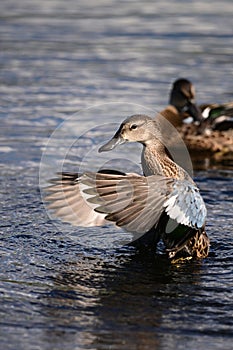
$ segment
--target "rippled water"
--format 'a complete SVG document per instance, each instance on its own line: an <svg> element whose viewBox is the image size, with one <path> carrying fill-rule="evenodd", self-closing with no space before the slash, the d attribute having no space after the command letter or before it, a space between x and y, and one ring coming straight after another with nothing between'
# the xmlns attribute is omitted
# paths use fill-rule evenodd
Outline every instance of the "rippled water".
<svg viewBox="0 0 233 350"><path fill-rule="evenodd" d="M142 109L159 110L166 105L171 82L181 76L191 79L197 87L197 99L201 102L226 102L232 99L232 56L233 52L232 23L233 4L231 0L205 2L169 1L118 1L114 0L88 1L27 1L3 0L1 4L0 105L0 177L1 225L0 248L1 253L0 288L1 302L0 341L2 349L205 349L232 349L233 333L233 279L232 196L233 192L232 169L211 169L195 173L195 178L206 202L208 210L207 229L211 242L210 256L203 261L193 261L179 265L169 265L163 256L141 256L129 247L107 248L91 241L84 245L70 234L84 232L66 225L59 227L50 219L41 200L39 188L39 169L42 152L46 149L48 138L55 128L78 111L77 119L80 123L76 129L64 127L57 138L59 142L52 152L51 162L56 162L56 155L78 136L79 142L73 146L66 166L72 168L86 156L85 165L94 166L95 155L91 155L92 146L102 142L103 132L109 135L118 123L126 116ZM97 228L89 235L102 241L112 228ZM124 162L128 170L140 168L136 158L131 157ZM95 125L101 125L102 134L96 131ZM139 149L128 147L131 155Z"/></svg>

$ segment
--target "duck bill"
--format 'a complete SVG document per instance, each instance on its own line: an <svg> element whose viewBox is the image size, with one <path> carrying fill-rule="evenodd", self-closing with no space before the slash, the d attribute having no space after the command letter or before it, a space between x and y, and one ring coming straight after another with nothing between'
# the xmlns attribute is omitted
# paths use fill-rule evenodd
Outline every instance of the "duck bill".
<svg viewBox="0 0 233 350"><path fill-rule="evenodd" d="M112 139L98 149L99 153L107 151L110 151L117 147L117 146L125 143L126 141L127 140L123 139L121 135L117 133L116 133Z"/></svg>
<svg viewBox="0 0 233 350"><path fill-rule="evenodd" d="M195 104L190 102L188 106L186 111L193 117L194 121L201 122L203 120L203 116L200 108Z"/></svg>

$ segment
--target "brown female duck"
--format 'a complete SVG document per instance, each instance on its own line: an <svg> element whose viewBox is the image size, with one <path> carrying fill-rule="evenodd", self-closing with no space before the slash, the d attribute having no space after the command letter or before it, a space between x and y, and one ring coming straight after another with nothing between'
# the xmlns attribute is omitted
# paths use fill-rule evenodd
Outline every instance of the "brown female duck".
<svg viewBox="0 0 233 350"><path fill-rule="evenodd" d="M203 258L208 255L209 241L205 231L206 208L203 200L196 185L188 173L171 159L161 140L160 124L146 115L135 115L125 119L111 140L99 149L100 152L109 151L126 142L138 142L143 145L142 156L142 167L144 176L133 173L123 173L111 170L102 170L97 173L91 172L86 172L81 175L74 173L63 173L57 178L52 181L52 185L47 188L47 200L49 209L53 210L54 215L62 220L78 226L94 226L113 223L127 231L131 232L136 240L134 245L139 245L142 238L147 237L147 245L153 245L154 251L159 240L164 242L167 254L170 259L189 258Z"/></svg>

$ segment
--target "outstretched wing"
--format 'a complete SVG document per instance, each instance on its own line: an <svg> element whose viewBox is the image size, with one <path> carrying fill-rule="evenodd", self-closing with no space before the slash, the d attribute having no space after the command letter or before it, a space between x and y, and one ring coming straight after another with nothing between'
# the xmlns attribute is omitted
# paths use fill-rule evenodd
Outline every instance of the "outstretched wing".
<svg viewBox="0 0 233 350"><path fill-rule="evenodd" d="M166 211L169 216L177 222L193 228L200 228L205 224L206 210L203 200L196 186L192 183L186 180L178 180L155 175L146 177L135 174L130 174L94 173L88 172L79 177L75 174L65 174L59 179L53 180L53 185L47 189L50 193L46 199L50 202L49 208L54 210L54 215L75 225L84 226L102 225L107 222L111 221L128 231L142 234L148 231L157 224L163 211Z"/></svg>

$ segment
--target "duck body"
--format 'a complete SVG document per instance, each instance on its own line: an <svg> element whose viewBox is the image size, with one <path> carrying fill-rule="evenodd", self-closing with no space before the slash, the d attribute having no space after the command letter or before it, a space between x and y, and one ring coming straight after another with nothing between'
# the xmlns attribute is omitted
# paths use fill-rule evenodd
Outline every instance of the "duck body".
<svg viewBox="0 0 233 350"><path fill-rule="evenodd" d="M212 130L225 131L230 130L228 129L233 129L233 102L228 102L230 103L218 104L203 104L199 106L203 116L204 120L202 120L206 127Z"/></svg>
<svg viewBox="0 0 233 350"><path fill-rule="evenodd" d="M218 163L233 164L233 102L222 104L208 104L196 105L195 100L195 90L193 85L188 79L179 79L174 82L170 95L169 104L160 114L170 122L174 126L178 129L193 159L203 157L208 158L211 163ZM193 119L193 123L186 123L186 121L189 116Z"/></svg>
<svg viewBox="0 0 233 350"><path fill-rule="evenodd" d="M144 176L132 173L123 173L112 170L101 170L97 173L88 172L81 175L70 173L62 173L59 177L52 181L52 186L48 187L48 195L46 199L55 216L63 220L79 226L94 226L112 222L133 234L134 240L132 244L136 246L145 245L154 251L159 240L163 241L169 259L180 258L202 258L208 256L209 240L205 231L206 207L196 185L188 173L171 159L161 141L161 134L159 125L149 117L144 115L135 115L126 119L110 141L100 148L100 152L109 151L126 142L139 142L143 145L142 158L142 168Z"/></svg>

